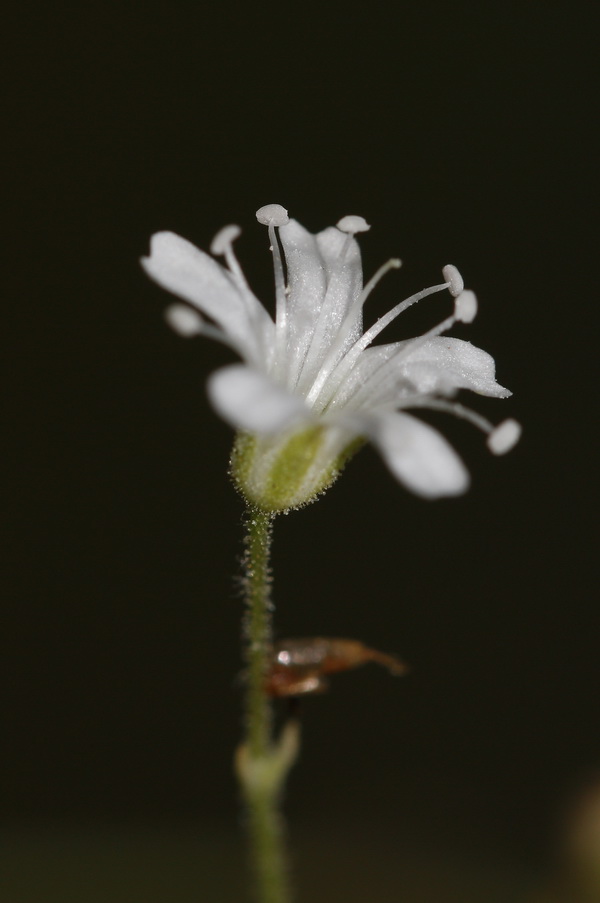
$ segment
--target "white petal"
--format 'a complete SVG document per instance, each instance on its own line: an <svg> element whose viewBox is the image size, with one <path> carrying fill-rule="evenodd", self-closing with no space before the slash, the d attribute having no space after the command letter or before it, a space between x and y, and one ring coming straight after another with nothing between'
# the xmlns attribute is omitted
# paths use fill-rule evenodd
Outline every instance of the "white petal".
<svg viewBox="0 0 600 903"><path fill-rule="evenodd" d="M281 227L279 234L285 255L288 278L287 321L288 325L288 369L291 385L295 384L297 374L313 335L326 291L326 268L315 237L295 221L291 220L287 225Z"/></svg>
<svg viewBox="0 0 600 903"><path fill-rule="evenodd" d="M467 341L446 337L437 337L430 340L419 348L410 356L407 368L407 376L411 374L411 366L418 363L428 364L439 373L439 382L450 382L457 389L465 388L490 397L509 397L512 393L495 381L495 362L491 355Z"/></svg>
<svg viewBox="0 0 600 903"><path fill-rule="evenodd" d="M221 369L212 374L208 382L208 392L210 400L219 414L234 427L245 431L263 434L272 434L286 429L295 424L312 419L311 415L301 398L288 392L265 375L241 364L236 364Z"/></svg>
<svg viewBox="0 0 600 903"><path fill-rule="evenodd" d="M333 400L327 410L338 410L348 405L354 409L353 398L363 386L368 392L370 379L397 351L396 343L368 348L363 351L354 365L346 375L337 390ZM397 398L399 380L395 379L392 399ZM367 396L370 404L371 393ZM377 390L377 400L381 393ZM359 403L356 407L362 407Z"/></svg>
<svg viewBox="0 0 600 903"><path fill-rule="evenodd" d="M224 268L212 258L186 240L170 232L161 232L152 236L150 256L142 259L142 264L146 272L163 287L190 302L212 318L221 323L224 316L235 318L243 313L243 301L237 288Z"/></svg>
<svg viewBox="0 0 600 903"><path fill-rule="evenodd" d="M315 236L319 250L325 264L328 289L328 305L335 314L335 318L341 320L350 305L360 294L362 290L362 265L359 245L355 239L333 227L329 227Z"/></svg>
<svg viewBox="0 0 600 903"><path fill-rule="evenodd" d="M191 303L221 326L244 356L257 357L261 347L261 327L257 324L261 322L265 312L260 303L250 292L242 293L229 274L219 263L184 239L170 232L161 232L152 236L150 256L142 259L142 264L147 274L167 290Z"/></svg>
<svg viewBox="0 0 600 903"><path fill-rule="evenodd" d="M336 228L331 227L314 236L325 267L326 291L299 384L301 391L308 392L313 381L326 355L338 335L340 327L353 304L358 298L362 290L362 270L359 246L355 239ZM359 305L353 311L351 328L345 330L344 340L337 352L338 359L356 340L360 336L362 329L362 310Z"/></svg>
<svg viewBox="0 0 600 903"><path fill-rule="evenodd" d="M445 439L433 428L409 415L390 412L364 417L362 421L364 433L370 437L395 477L409 489L418 495L427 498L458 495L466 491L469 485L469 476L463 463Z"/></svg>
<svg viewBox="0 0 600 903"><path fill-rule="evenodd" d="M394 345L378 346L372 349L370 354L390 359L384 370L375 374L373 390L369 395L371 404L386 404L401 400L397 394L441 394L452 395L459 389L468 389L486 396L501 398L510 396L512 392L495 382L495 363L491 355L463 340L446 337L435 337L411 350L412 341L399 342ZM396 358L391 350L395 347L397 354Z"/></svg>

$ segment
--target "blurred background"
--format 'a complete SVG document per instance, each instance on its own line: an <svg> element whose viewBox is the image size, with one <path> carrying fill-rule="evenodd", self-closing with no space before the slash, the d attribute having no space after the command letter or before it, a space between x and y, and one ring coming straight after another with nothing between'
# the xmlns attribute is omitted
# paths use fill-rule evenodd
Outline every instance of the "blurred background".
<svg viewBox="0 0 600 903"><path fill-rule="evenodd" d="M138 263L154 230L172 229L206 249L218 228L234 221L244 229L236 248L254 292L270 304L272 275L267 236L253 212L274 201L314 232L356 213L373 225L361 241L366 276L393 255L405 262L370 299L366 317L374 319L403 297L438 281L442 265L455 263L481 301L478 319L454 332L495 355L499 381L515 392L508 402L469 399L494 422L513 415L525 424L521 445L506 458L493 459L479 434L463 423L432 417L465 458L474 479L468 496L429 504L402 491L367 447L320 503L277 521L274 556L278 635L346 635L404 657L413 671L398 681L373 666L337 677L331 693L303 705L304 747L287 796L300 900L459 903L542 899L557 866L563 808L600 774L600 622L596 582L596 419L590 420L596 349L595 228L597 177L593 5L582 2L335 4L91 3L21 7L4 26L14 26L6 65L4 271L7 491L6 513L0 802L6 902L154 901L246 900L243 848L231 757L240 733L240 598L238 586L242 506L226 474L232 435L207 405L204 383L212 369L234 358L227 350L204 341L182 342L162 322L168 296L144 278ZM446 316L448 300L441 295L406 314L385 334L386 341L412 336Z"/></svg>

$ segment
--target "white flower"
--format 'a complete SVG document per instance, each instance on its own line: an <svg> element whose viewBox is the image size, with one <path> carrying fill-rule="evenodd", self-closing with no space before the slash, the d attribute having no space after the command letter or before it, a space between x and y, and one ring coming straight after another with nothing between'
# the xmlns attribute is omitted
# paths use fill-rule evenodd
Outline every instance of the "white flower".
<svg viewBox="0 0 600 903"><path fill-rule="evenodd" d="M399 260L389 260L363 288L360 252L354 235L370 228L360 216L346 216L336 225L313 236L276 204L258 210L257 219L268 226L275 271L276 311L275 322L250 290L232 249L240 230L236 225L223 228L212 241L211 252L225 258L225 267L177 235L165 231L152 236L150 256L141 261L147 273L162 286L193 306L173 305L166 311L169 324L184 336L202 334L220 340L237 351L244 362L224 367L210 377L208 388L212 404L225 420L241 432L232 466L236 480L248 498L267 510L280 510L308 502L332 481L343 463L362 441L370 438L397 479L415 493L430 498L463 493L469 481L465 466L438 431L406 413L406 409L430 408L445 410L467 419L488 434L488 446L496 455L508 451L518 439L521 427L511 419L494 428L486 419L450 399L462 388L499 399L512 394L496 382L493 357L468 342L441 336L458 321L471 322L478 308L474 294L466 290L455 266L443 267L444 282L426 289L398 304L363 333L362 308L371 291L386 271L400 266ZM428 295L448 288L454 303L452 315L420 337L385 345L371 345L381 331L404 310Z"/></svg>

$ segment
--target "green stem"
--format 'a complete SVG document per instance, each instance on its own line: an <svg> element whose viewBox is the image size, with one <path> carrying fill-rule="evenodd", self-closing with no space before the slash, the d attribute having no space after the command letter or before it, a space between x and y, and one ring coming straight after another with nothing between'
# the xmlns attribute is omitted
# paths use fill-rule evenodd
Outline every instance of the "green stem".
<svg viewBox="0 0 600 903"><path fill-rule="evenodd" d="M247 825L252 866L255 873L258 903L290 903L291 898L283 834L283 821L280 810L281 789L296 753L298 740L297 725L292 723L285 728L277 746L272 741L272 709L264 688L272 638L272 619L270 559L273 515L256 508L249 508L246 515L245 566L245 589L247 608L245 622L245 633L247 668L247 685L245 705L245 741L238 750L236 765L247 808Z"/></svg>
<svg viewBox="0 0 600 903"><path fill-rule="evenodd" d="M271 707L264 691L264 685L272 636L272 617L270 556L272 537L273 515L251 507L247 512L245 521L246 529L244 564L245 568L246 615L245 626L246 653L248 670L248 680L246 696L246 727L249 752L252 758L262 758L269 752L271 741L272 717Z"/></svg>

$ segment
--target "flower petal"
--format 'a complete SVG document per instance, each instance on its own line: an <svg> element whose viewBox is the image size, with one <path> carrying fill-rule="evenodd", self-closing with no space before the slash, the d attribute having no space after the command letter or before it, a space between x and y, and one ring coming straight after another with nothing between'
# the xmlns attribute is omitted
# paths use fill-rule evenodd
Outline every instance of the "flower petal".
<svg viewBox="0 0 600 903"><path fill-rule="evenodd" d="M483 395L500 398L509 397L512 393L495 381L495 362L491 355L467 341L448 337L434 337L416 348L414 352L410 354L410 343L401 343L409 353L407 360L402 354L403 374L413 385L417 391L427 393L453 391L459 389L468 389Z"/></svg>
<svg viewBox="0 0 600 903"><path fill-rule="evenodd" d="M212 258L186 240L170 232L160 232L152 236L150 256L142 259L142 265L149 276L167 290L191 303L215 321L227 334L243 356L254 360L260 357L262 345L264 309L258 300L247 290L244 294L235 283L228 271Z"/></svg>
<svg viewBox="0 0 600 903"><path fill-rule="evenodd" d="M359 245L355 239L334 227L330 227L315 235L317 244L326 267L327 289L321 319L325 326L324 335L325 348L329 347L350 308L360 295L363 287L362 265ZM362 308L357 308L352 330L347 335L342 351L350 347L362 333Z"/></svg>
<svg viewBox="0 0 600 903"><path fill-rule="evenodd" d="M329 227L315 236L317 246L324 264L327 287L305 359L305 363L298 384L301 391L308 392L311 384L316 376L327 354L340 332L340 328L353 304L359 297L362 290L362 269L359 245L354 238L334 227ZM336 351L337 360L352 345L361 334L362 326L362 308L356 304L351 315L352 323L347 323L343 334L344 340Z"/></svg>
<svg viewBox="0 0 600 903"><path fill-rule="evenodd" d="M272 381L269 377L249 367L239 364L235 364L216 371L209 379L207 388L210 400L219 414L236 429L263 434L272 434L286 429L295 424L312 419L309 411L301 398L292 394Z"/></svg>
<svg viewBox="0 0 600 903"><path fill-rule="evenodd" d="M316 325L326 291L326 268L317 244L316 237L294 220L279 229L279 234L285 254L288 286L287 319L287 342L289 385L295 385L299 370L303 362Z"/></svg>
<svg viewBox="0 0 600 903"><path fill-rule="evenodd" d="M359 245L355 239L333 227L329 227L315 236L318 248L325 264L327 273L328 293L333 293L332 307L337 310L343 309L344 313L353 301L357 299L362 289L362 265Z"/></svg>
<svg viewBox="0 0 600 903"><path fill-rule="evenodd" d="M468 389L483 395L500 398L513 394L495 381L495 364L491 355L463 340L445 337L435 337L422 344L412 340L372 347L364 350L353 368L337 391L331 409L349 405L353 408L362 408L401 405L406 398L413 400L417 396L453 395L458 389ZM413 342L416 347L411 351Z"/></svg>
<svg viewBox="0 0 600 903"><path fill-rule="evenodd" d="M344 378L336 388L333 399L326 397L329 411L338 410L348 406L353 409L362 405L354 405L354 397L363 388L363 394L370 389L369 382L376 372L378 372L397 351L395 343L368 348L362 351L352 368L345 374ZM379 397L378 387L376 387L377 397Z"/></svg>
<svg viewBox="0 0 600 903"><path fill-rule="evenodd" d="M425 498L433 498L458 495L466 491L469 485L469 476L465 466L446 440L436 430L413 417L402 413L388 412L362 417L362 432L373 441L393 475L411 491Z"/></svg>

